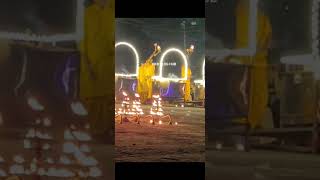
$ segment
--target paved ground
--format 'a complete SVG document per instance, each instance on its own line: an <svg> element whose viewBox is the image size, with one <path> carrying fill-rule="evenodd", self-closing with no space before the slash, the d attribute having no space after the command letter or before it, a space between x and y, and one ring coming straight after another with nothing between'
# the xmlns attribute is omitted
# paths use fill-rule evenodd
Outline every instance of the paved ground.
<svg viewBox="0 0 320 180"><path fill-rule="evenodd" d="M170 107L165 107L164 110L166 114L170 114L174 122L178 122L178 125L168 125L166 120L164 120L162 125L157 124L155 125L150 124L148 117L139 125L137 123L131 122L120 124L116 121L116 161L136 162L205 162L205 119L204 121L205 111L203 108L192 108ZM149 106L143 106L144 112L148 112L150 108Z"/></svg>
<svg viewBox="0 0 320 180"><path fill-rule="evenodd" d="M206 156L207 160L206 165L206 179L232 180L236 179L257 180L316 180L320 179L320 156L318 155L281 152L265 151L242 152L230 151L218 151L208 148L206 152Z"/></svg>

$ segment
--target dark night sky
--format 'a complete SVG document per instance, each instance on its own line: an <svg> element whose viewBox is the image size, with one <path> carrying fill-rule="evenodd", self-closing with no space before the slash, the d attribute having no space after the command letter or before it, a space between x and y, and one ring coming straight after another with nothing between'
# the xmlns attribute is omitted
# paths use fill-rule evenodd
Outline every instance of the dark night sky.
<svg viewBox="0 0 320 180"><path fill-rule="evenodd" d="M153 19L150 18L146 19L116 19L116 42L122 41L126 41L131 43L135 46L138 51L140 55L140 61L145 62L145 59L152 53L153 49L153 45L155 42L159 43L162 48L163 53L167 48L174 47L184 50L184 36L183 29L181 23L185 20L186 22L186 45L188 48L191 44L195 44L195 51L190 60L191 64L191 68L193 72L194 78L201 78L201 69L204 57L204 48L205 50L204 37L205 23L204 19L180 19L171 18ZM116 64L116 68L119 69L120 59L125 59L124 51L120 50L116 50L117 61ZM154 61L159 63L161 55L160 53ZM175 55L173 54L168 56L169 62ZM190 25L194 20L198 25ZM175 73L180 76L180 66L178 69L179 73ZM128 64L128 66L133 66L134 62L132 64ZM134 69L131 69L130 72L134 71ZM176 71L174 68L172 71ZM178 66L181 64L177 64Z"/></svg>
<svg viewBox="0 0 320 180"><path fill-rule="evenodd" d="M273 43L274 53L278 54L278 56L283 56L290 54L310 53L311 46L311 0L260 0L259 6L262 11L263 12L270 17L273 33ZM206 48L224 48L216 42L222 41L222 46L229 48L233 48L235 43L235 26L236 18L235 9L237 0L217 0L217 3L206 3Z"/></svg>
<svg viewBox="0 0 320 180"><path fill-rule="evenodd" d="M0 31L19 32L25 32L26 29L30 29L37 34L45 34L47 35L53 33L67 33L74 32L75 30L76 4L76 0L12 0L0 0Z"/></svg>

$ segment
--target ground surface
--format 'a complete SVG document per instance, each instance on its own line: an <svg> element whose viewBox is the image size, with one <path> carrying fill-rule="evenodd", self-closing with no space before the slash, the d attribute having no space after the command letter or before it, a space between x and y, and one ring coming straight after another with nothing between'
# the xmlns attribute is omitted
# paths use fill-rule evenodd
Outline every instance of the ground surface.
<svg viewBox="0 0 320 180"><path fill-rule="evenodd" d="M149 120L147 117L140 125L133 122L127 122L122 124L116 123L116 161L135 162L205 162L205 110L202 108L197 108L165 107L164 110L166 114L170 114L174 122L178 122L178 125L168 125L168 121L164 119L162 125L157 124L155 125L150 124ZM144 112L149 112L150 106L143 106Z"/></svg>
<svg viewBox="0 0 320 180"><path fill-rule="evenodd" d="M241 152L231 151L218 151L214 150L208 146L206 153L207 160L206 165L206 179L232 180L236 179L257 180L320 180L320 156L318 155L282 152L264 151Z"/></svg>

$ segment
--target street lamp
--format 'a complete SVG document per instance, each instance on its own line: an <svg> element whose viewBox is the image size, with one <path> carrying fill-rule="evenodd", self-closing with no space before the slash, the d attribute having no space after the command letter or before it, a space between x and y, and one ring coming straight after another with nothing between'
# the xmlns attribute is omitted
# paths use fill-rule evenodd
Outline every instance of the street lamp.
<svg viewBox="0 0 320 180"><path fill-rule="evenodd" d="M186 49L186 21L183 21L181 24L183 28L184 36L184 49Z"/></svg>

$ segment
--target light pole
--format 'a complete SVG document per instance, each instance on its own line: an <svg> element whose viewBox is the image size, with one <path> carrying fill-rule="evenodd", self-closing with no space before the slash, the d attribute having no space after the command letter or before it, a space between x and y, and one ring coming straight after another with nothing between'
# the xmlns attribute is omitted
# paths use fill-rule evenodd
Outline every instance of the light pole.
<svg viewBox="0 0 320 180"><path fill-rule="evenodd" d="M183 28L184 36L184 49L186 49L186 21L183 21L181 24Z"/></svg>

